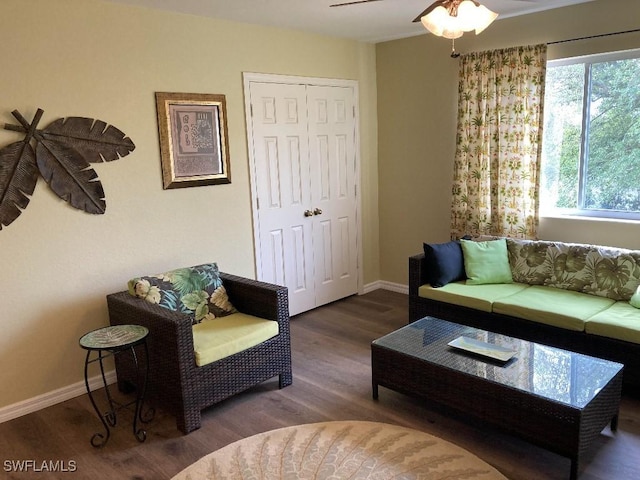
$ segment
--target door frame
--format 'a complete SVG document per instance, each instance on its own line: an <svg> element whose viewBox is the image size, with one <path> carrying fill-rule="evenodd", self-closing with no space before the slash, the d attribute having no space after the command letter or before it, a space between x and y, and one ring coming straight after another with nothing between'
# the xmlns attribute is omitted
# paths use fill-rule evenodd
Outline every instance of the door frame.
<svg viewBox="0 0 640 480"><path fill-rule="evenodd" d="M281 84L295 84L299 85L349 87L353 89L354 97L354 124L355 130L354 134L355 150L355 183L356 199L355 203L356 229L356 252L357 288L358 295L363 293L362 244L362 229L361 214L362 210L361 175L359 96L358 81L354 80L284 75L280 74L269 74L249 72L243 72L243 86L245 105L245 122L247 134L247 145L249 164L249 179L251 194L252 222L254 250L254 272L257 279L262 279L262 267L258 259L262 258L259 237L259 213L258 209L256 180L257 176L253 145L254 139L252 125L252 118L250 88L250 84L254 82Z"/></svg>

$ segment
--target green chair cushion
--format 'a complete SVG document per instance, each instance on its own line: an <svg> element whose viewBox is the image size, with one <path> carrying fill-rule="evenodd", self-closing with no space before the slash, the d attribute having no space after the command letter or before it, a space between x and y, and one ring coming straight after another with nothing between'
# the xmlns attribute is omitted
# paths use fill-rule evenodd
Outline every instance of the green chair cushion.
<svg viewBox="0 0 640 480"><path fill-rule="evenodd" d="M512 283L496 284L470 285L463 281L448 284L437 289L427 284L420 286L417 294L421 297L443 302L455 304L487 312L492 312L492 303L500 298L507 297L530 287L525 284Z"/></svg>
<svg viewBox="0 0 640 480"><path fill-rule="evenodd" d="M493 304L493 312L525 319L576 331L584 331L586 320L613 305L615 301L611 299L581 293L569 290L533 285L526 289L508 297L496 300Z"/></svg>
<svg viewBox="0 0 640 480"><path fill-rule="evenodd" d="M631 342L640 344L640 310L624 301L618 301L605 310L596 314L587 320L585 329L587 333Z"/></svg>
<svg viewBox="0 0 640 480"><path fill-rule="evenodd" d="M227 316L209 320L205 320L193 326L193 336L196 364L202 366L242 351L259 344L279 334L278 322L244 314L239 312Z"/></svg>

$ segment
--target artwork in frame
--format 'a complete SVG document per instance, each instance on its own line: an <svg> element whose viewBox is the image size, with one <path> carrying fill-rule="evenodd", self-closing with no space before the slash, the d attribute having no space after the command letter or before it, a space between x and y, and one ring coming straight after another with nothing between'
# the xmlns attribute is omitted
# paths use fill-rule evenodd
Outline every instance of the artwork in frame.
<svg viewBox="0 0 640 480"><path fill-rule="evenodd" d="M226 103L225 95L211 94L156 92L156 103L161 153L161 160L163 179L163 188L167 189L206 185L231 183L228 143Z"/></svg>

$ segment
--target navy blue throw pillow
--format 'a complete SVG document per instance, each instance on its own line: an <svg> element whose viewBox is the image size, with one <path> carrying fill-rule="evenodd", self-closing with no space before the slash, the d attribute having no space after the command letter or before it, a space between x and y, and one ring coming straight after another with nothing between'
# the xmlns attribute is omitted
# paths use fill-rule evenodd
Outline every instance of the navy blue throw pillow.
<svg viewBox="0 0 640 480"><path fill-rule="evenodd" d="M450 241L450 242L438 244L430 244L424 243L424 250L427 266L427 280L432 287L441 287L449 283L465 279L466 275L464 267L464 260L461 246L458 241Z"/></svg>

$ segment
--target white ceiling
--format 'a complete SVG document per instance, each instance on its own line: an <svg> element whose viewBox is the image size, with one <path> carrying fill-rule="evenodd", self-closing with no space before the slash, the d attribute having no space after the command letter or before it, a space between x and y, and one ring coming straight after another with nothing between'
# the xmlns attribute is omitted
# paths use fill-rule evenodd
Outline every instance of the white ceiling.
<svg viewBox="0 0 640 480"><path fill-rule="evenodd" d="M201 16L219 18L246 23L273 26L353 39L368 42L377 42L422 34L426 32L420 23L412 23L413 19L430 5L434 0L380 0L367 3L331 8L332 4L351 1L349 0L106 0L113 2ZM500 14L498 19L587 2L594 0L479 0L484 6Z"/></svg>

